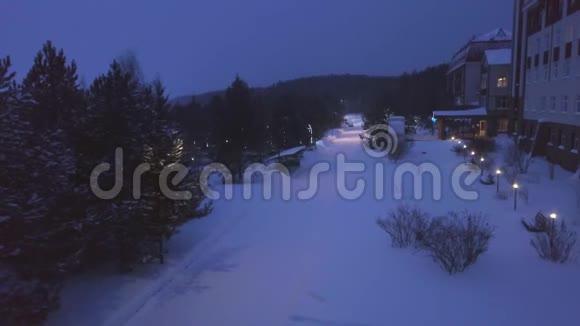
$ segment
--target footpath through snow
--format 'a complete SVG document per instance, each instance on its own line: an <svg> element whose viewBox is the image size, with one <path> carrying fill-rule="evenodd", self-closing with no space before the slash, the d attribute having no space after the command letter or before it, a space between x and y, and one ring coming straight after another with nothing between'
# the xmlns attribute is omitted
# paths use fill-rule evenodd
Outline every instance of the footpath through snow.
<svg viewBox="0 0 580 326"><path fill-rule="evenodd" d="M449 150L453 144L443 141L418 142L406 160L417 163L432 162L442 171L443 191L441 200L432 199L431 182L424 179L424 199L412 200L413 188L409 177L402 186L406 200L394 201L392 179L396 164L368 156L362 148L359 136L360 126L335 132L316 151L305 151L301 169L292 176L292 199L284 202L279 191L274 191L274 199L264 200L258 190L250 201L242 198L241 187L237 186L233 200L218 200L211 216L188 224L172 242L169 262L164 266L149 266L137 275L115 276L84 276L65 288L62 309L50 318L51 325L372 325L580 325L580 266L575 262L559 265L541 261L529 244L530 237L520 225L520 218L533 216L539 209L546 211L557 209L563 215L577 213L576 198L565 181L569 174L559 170L557 180L550 181L541 161L531 166L540 179L530 185L530 200L515 213L512 198L502 201L495 198L495 186L473 185L481 194L477 201L462 201L451 190L451 171L463 161ZM483 211L497 230L488 252L472 267L462 274L450 277L421 252L391 249L389 237L375 224L377 219L403 202L414 204L434 215L465 209ZM347 160L365 163L366 172L347 174L346 183L351 190L358 178L365 180L367 189L361 198L354 200L342 199L337 189L336 156L345 154ZM319 176L319 189L314 198L304 201L297 198L295 193L308 187L308 168L319 162L329 162L332 170ZM386 164L384 200L375 199L375 165L378 161Z"/></svg>

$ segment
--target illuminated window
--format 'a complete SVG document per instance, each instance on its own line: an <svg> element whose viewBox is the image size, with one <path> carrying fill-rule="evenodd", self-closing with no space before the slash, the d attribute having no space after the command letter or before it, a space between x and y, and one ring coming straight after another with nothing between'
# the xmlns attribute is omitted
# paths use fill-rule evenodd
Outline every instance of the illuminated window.
<svg viewBox="0 0 580 326"><path fill-rule="evenodd" d="M504 88L508 86L508 81L507 77L501 77L497 79L497 87L500 88Z"/></svg>

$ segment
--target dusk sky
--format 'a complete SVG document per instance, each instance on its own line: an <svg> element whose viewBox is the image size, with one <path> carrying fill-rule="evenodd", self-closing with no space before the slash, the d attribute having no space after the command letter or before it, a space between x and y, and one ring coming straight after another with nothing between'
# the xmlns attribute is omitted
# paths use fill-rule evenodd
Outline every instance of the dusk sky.
<svg viewBox="0 0 580 326"><path fill-rule="evenodd" d="M486 32L497 27L512 28L512 1L502 0L473 1L469 0L302 0L283 1L263 0L167 0L161 1L139 0L108 0L90 1L68 0L0 0L0 56L11 55L16 72L22 77L31 65L35 54L46 40L50 39L78 63L80 76L89 84L95 76L106 71L111 61L128 50L135 51L147 79L160 76L172 96L196 93L225 88L238 74L253 86L266 86L278 81L304 76L337 73L392 75L448 61L455 50L474 34Z"/></svg>

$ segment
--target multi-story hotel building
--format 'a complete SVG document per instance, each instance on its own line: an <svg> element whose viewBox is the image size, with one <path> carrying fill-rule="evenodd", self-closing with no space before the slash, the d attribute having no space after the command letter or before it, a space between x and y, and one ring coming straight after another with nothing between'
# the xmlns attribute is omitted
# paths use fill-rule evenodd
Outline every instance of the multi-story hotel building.
<svg viewBox="0 0 580 326"><path fill-rule="evenodd" d="M482 61L486 50L508 48L512 48L512 33L499 28L492 31L474 37L461 47L452 57L447 74L447 85L449 93L453 96L455 106L470 106L475 107L480 106L481 75Z"/></svg>
<svg viewBox="0 0 580 326"><path fill-rule="evenodd" d="M442 139L449 136L445 125L449 126L455 124L454 121L469 121L472 137L481 137L492 136L512 129L509 122L513 120L513 111L509 103L510 89L512 33L501 28L497 28L489 32L473 37L453 55L447 74L447 85L448 93L454 98L454 108L440 111L434 111L434 117L439 119L439 134ZM464 129L463 126L456 126L452 129ZM451 134L458 130L449 130Z"/></svg>
<svg viewBox="0 0 580 326"><path fill-rule="evenodd" d="M544 156L549 160L560 165L569 170L575 171L580 163L580 157L578 153L580 149L580 0L514 0L514 33L512 79L511 90L513 107L518 113L518 129L520 144L535 155Z"/></svg>

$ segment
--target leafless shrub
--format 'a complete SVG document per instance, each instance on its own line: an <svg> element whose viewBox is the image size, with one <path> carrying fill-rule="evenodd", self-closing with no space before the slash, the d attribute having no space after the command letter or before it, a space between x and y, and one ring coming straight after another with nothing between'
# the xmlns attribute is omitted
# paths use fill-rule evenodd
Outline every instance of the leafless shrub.
<svg viewBox="0 0 580 326"><path fill-rule="evenodd" d="M501 170L503 170L503 174L508 182L511 184L515 183L517 179L519 174L518 169L514 166L506 166Z"/></svg>
<svg viewBox="0 0 580 326"><path fill-rule="evenodd" d="M532 159L530 155L521 149L515 144L509 144L506 149L504 160L507 165L515 168L517 173L522 174L526 174L529 168Z"/></svg>
<svg viewBox="0 0 580 326"><path fill-rule="evenodd" d="M495 194L497 195L495 197L500 200L507 200L509 197L508 193L505 191L501 191Z"/></svg>
<svg viewBox="0 0 580 326"><path fill-rule="evenodd" d="M416 208L413 208L405 205L401 205L395 210L390 212L386 219L379 219L377 222L381 228L387 232L391 238L392 246L398 248L405 248L415 244L423 238L428 225L428 215L424 212Z"/></svg>
<svg viewBox="0 0 580 326"><path fill-rule="evenodd" d="M531 240L531 245L537 252L542 259L560 263L565 263L569 259L576 242L576 233L568 230L564 221L559 223L554 220L550 220L547 231L537 233L534 239Z"/></svg>
<svg viewBox="0 0 580 326"><path fill-rule="evenodd" d="M518 192L518 196L527 204L529 203L529 189L527 188L520 188Z"/></svg>
<svg viewBox="0 0 580 326"><path fill-rule="evenodd" d="M420 243L422 248L428 252L435 262L436 262L446 271L450 274L462 272L468 267L476 262L477 258L488 249L488 244L493 235L493 228L489 225L481 214L465 211L463 212L452 212L447 216L434 218L431 222L428 229Z"/></svg>

